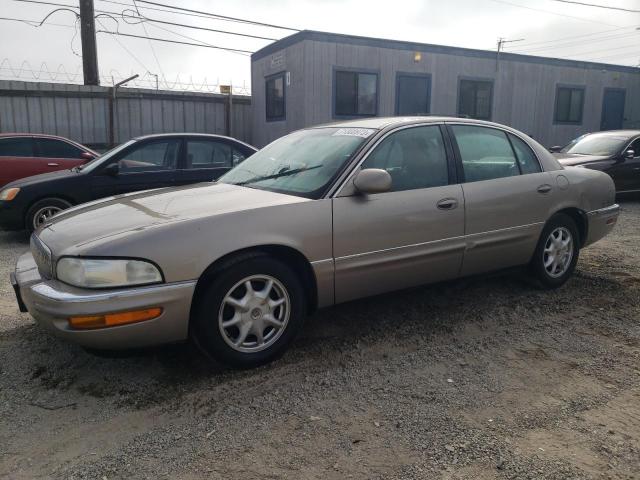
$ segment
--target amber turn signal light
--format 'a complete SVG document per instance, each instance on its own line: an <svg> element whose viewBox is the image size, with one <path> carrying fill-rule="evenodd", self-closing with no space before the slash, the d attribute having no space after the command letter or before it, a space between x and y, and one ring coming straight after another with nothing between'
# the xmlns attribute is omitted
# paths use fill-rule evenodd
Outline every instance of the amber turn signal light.
<svg viewBox="0 0 640 480"><path fill-rule="evenodd" d="M162 312L162 307L140 310L89 316L76 316L68 318L69 326L75 329L94 329L129 324L153 319L159 317Z"/></svg>
<svg viewBox="0 0 640 480"><path fill-rule="evenodd" d="M20 190L20 188L17 188L13 187L15 188L10 188L6 189L1 192L0 193L0 200L9 201L13 200L16 197Z"/></svg>

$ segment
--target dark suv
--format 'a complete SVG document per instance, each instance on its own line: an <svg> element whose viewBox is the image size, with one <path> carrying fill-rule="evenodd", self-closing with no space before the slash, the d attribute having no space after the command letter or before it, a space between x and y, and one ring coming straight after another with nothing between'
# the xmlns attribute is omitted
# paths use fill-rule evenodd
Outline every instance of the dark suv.
<svg viewBox="0 0 640 480"><path fill-rule="evenodd" d="M214 180L255 152L254 147L232 138L207 134L160 134L135 138L109 151L91 162L66 170L38 175L9 183L0 190L0 228L7 230L36 229L53 215L70 206L109 196L130 192Z"/></svg>

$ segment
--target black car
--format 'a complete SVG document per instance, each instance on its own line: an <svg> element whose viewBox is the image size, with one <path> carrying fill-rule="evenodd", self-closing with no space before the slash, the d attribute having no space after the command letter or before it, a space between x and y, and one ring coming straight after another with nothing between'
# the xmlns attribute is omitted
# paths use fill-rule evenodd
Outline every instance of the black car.
<svg viewBox="0 0 640 480"><path fill-rule="evenodd" d="M550 149L564 166L574 166L588 168L603 171L610 175L614 181L617 193L640 192L640 130L616 130L585 134L575 139L564 147L554 147Z"/></svg>
<svg viewBox="0 0 640 480"><path fill-rule="evenodd" d="M67 170L42 174L18 180L5 185L0 192L0 228L7 230L34 230L56 213L74 205L109 196L130 192L214 180L255 152L254 147L229 137L206 134L158 134L135 138L107 152L89 163Z"/></svg>

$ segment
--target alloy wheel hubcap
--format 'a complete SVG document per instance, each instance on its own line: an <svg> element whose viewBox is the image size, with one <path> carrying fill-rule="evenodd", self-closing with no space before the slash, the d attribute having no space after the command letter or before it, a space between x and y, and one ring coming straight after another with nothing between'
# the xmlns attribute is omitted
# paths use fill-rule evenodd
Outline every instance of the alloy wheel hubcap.
<svg viewBox="0 0 640 480"><path fill-rule="evenodd" d="M42 225L50 218L54 215L62 211L62 208L53 206L48 206L40 209L36 212L33 218L33 226L35 230Z"/></svg>
<svg viewBox="0 0 640 480"><path fill-rule="evenodd" d="M548 275L553 278L557 278L563 275L568 269L571 263L573 256L573 240L570 231L564 227L558 227L552 231L546 241L543 256L544 267Z"/></svg>
<svg viewBox="0 0 640 480"><path fill-rule="evenodd" d="M267 349L275 343L285 330L290 316L291 304L287 290L277 279L268 275L254 275L245 278L234 285L225 295L218 314L218 326L224 340L232 349L245 353L250 353Z"/></svg>

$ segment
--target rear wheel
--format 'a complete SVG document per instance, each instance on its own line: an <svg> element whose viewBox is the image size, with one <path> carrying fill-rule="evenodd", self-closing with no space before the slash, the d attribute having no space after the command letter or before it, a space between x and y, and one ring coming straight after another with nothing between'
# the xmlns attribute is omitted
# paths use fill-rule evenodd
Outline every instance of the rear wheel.
<svg viewBox="0 0 640 480"><path fill-rule="evenodd" d="M31 233L44 224L54 215L72 206L68 201L57 198L47 198L35 202L29 209L25 217L25 228Z"/></svg>
<svg viewBox="0 0 640 480"><path fill-rule="evenodd" d="M533 274L544 288L557 288L564 284L573 274L579 255L579 233L574 220L567 215L559 213L553 216L545 225L530 265Z"/></svg>
<svg viewBox="0 0 640 480"><path fill-rule="evenodd" d="M251 368L271 361L282 355L301 328L305 317L304 291L296 274L286 265L270 257L261 255L232 261L221 268L200 294L194 317L193 332L197 344L209 355L222 363L239 368Z"/></svg>

